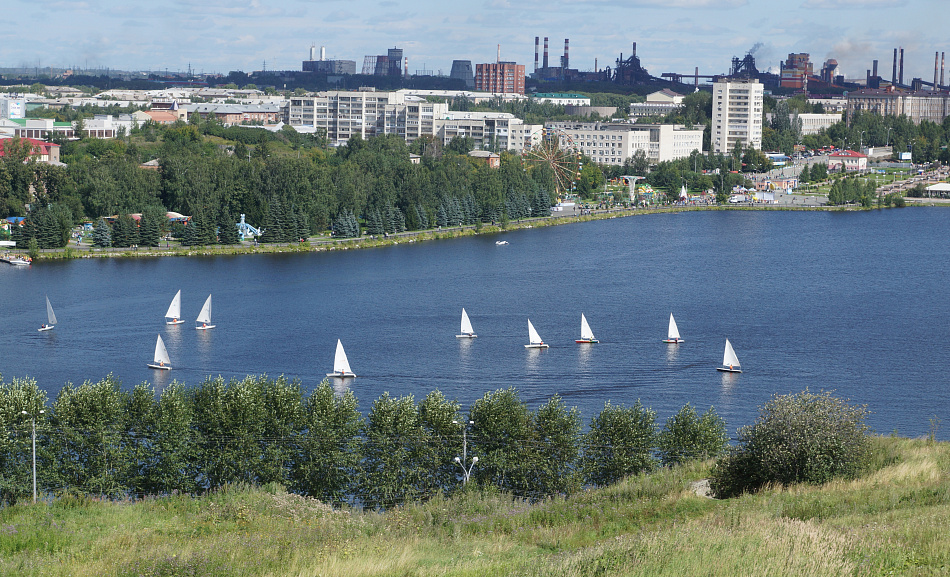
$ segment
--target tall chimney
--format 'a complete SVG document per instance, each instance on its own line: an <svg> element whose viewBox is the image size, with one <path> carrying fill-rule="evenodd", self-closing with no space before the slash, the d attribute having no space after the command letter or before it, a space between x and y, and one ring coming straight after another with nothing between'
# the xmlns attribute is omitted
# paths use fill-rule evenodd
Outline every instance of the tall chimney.
<svg viewBox="0 0 950 577"><path fill-rule="evenodd" d="M313 45L311 45L310 50L310 56L309 60L312 61L315 59L315 46Z"/></svg>
<svg viewBox="0 0 950 577"><path fill-rule="evenodd" d="M893 62L892 79L892 85L896 85L898 80L897 75L897 71L898 49L894 48Z"/></svg>
<svg viewBox="0 0 950 577"><path fill-rule="evenodd" d="M569 67L569 39L566 38L564 42L564 52L563 61L562 68L563 66L562 72L563 74L563 70L567 70Z"/></svg>
<svg viewBox="0 0 950 577"><path fill-rule="evenodd" d="M899 81L903 86L904 82L903 77L904 67L904 50L901 46L899 57Z"/></svg>
<svg viewBox="0 0 950 577"><path fill-rule="evenodd" d="M698 88L699 84L698 66L696 66L695 69L694 83L694 87Z"/></svg>
<svg viewBox="0 0 950 577"><path fill-rule="evenodd" d="M935 52L935 57L934 78L933 82L934 86L934 90L936 91L938 87L938 76L939 56L939 52Z"/></svg>
<svg viewBox="0 0 950 577"><path fill-rule="evenodd" d="M595 73L599 73L598 60L599 59L595 58Z"/></svg>
<svg viewBox="0 0 950 577"><path fill-rule="evenodd" d="M870 87L871 83L871 70L867 68L866 73L866 87Z"/></svg>
<svg viewBox="0 0 950 577"><path fill-rule="evenodd" d="M320 60L325 62L326 58L326 51L325 46L321 46L320 53Z"/></svg>
<svg viewBox="0 0 950 577"><path fill-rule="evenodd" d="M539 63L539 37L535 37L535 41L534 62L534 71L537 72Z"/></svg>
<svg viewBox="0 0 950 577"><path fill-rule="evenodd" d="M500 63L500 44L501 43L497 44L496 63Z"/></svg>
<svg viewBox="0 0 950 577"><path fill-rule="evenodd" d="M548 47L548 37L544 37L543 56L542 64L542 68L546 70L549 68Z"/></svg>
<svg viewBox="0 0 950 577"><path fill-rule="evenodd" d="M408 78L409 74L408 73L408 57L405 57L404 74L404 78Z"/></svg>
<svg viewBox="0 0 950 577"><path fill-rule="evenodd" d="M876 60L873 60L873 66L872 77L877 77L878 75L878 60L874 59Z"/></svg>
<svg viewBox="0 0 950 577"><path fill-rule="evenodd" d="M945 53L941 51L941 64L940 81L940 85L944 87L944 81L945 59Z"/></svg>
<svg viewBox="0 0 950 577"><path fill-rule="evenodd" d="M632 44L632 57L636 57L636 52L637 44L638 43L634 42Z"/></svg>

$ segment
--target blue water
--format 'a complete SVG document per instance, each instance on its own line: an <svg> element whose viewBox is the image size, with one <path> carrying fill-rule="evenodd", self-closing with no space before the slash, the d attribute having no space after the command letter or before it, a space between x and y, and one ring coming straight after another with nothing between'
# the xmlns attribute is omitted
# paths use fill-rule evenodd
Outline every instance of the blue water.
<svg viewBox="0 0 950 577"><path fill-rule="evenodd" d="M879 433L926 434L935 415L944 423L937 436L950 439L950 389L946 375L950 338L948 298L950 214L941 209L910 208L856 213L736 212L682 213L618 219L360 251L202 258L89 259L0 268L0 373L5 378L33 376L53 399L64 383L97 380L113 372L127 387L146 381L161 389L174 379L195 385L208 375L285 374L313 389L331 369L336 339L341 339L358 378L347 382L366 411L382 392L420 397L437 388L466 407L487 392L513 385L533 408L556 393L581 410L585 423L608 402L630 405L640 399L663 420L688 402L701 409L713 405L732 430L754 422L760 406L774 394L827 389L871 409L869 424ZM165 339L174 369L168 373L148 370L157 333ZM726 337L731 340L745 372L734 375L717 373ZM161 316L179 288L187 324L168 327ZM213 294L213 331L195 331L192 322L208 294ZM467 309L479 338L456 340L462 306ZM671 311L686 342L678 347L662 344ZM583 311L600 344L575 345ZM51 299L60 324L51 332L36 331L45 320L45 294ZM526 350L528 317L551 349ZM496 247L498 237L511 243Z"/></svg>

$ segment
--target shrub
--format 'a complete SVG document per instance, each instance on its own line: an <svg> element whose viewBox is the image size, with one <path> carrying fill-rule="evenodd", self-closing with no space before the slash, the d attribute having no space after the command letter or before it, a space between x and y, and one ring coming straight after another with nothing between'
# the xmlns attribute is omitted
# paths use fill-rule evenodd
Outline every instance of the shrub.
<svg viewBox="0 0 950 577"><path fill-rule="evenodd" d="M666 467L692 460L719 457L726 449L728 442L724 420L711 407L700 417L688 403L679 412L668 419L658 438L658 446L661 462Z"/></svg>
<svg viewBox="0 0 950 577"><path fill-rule="evenodd" d="M738 430L738 445L716 464L711 481L712 490L720 497L729 497L756 490L769 483L822 483L837 477L853 477L864 467L869 454L868 430L864 422L868 412L865 406L853 406L827 392L815 394L806 390L795 395L775 396L761 409L759 419L751 426Z"/></svg>
<svg viewBox="0 0 950 577"><path fill-rule="evenodd" d="M633 407L613 406L608 402L601 413L592 419L589 432L584 436L584 451L583 468L587 482L592 485L603 486L617 481L629 475L652 471L656 464L652 454L656 439L655 411L645 407L638 400Z"/></svg>

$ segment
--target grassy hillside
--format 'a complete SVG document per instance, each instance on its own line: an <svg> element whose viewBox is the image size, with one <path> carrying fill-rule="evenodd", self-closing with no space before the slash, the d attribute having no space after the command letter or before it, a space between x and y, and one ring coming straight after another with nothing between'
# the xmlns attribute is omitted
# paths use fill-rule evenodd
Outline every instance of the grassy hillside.
<svg viewBox="0 0 950 577"><path fill-rule="evenodd" d="M838 481L822 486L778 487L737 499L720 501L697 496L690 484L709 475L709 462L628 479L612 487L532 504L499 495L475 491L383 513L340 511L271 486L262 489L234 488L198 498L175 496L132 503L97 502L83 498L64 498L52 504L0 509L0 574L72 576L385 576L473 576L510 575L546 576L671 575L936 575L950 572L950 444L891 438L874 439L875 465L856 481Z"/></svg>

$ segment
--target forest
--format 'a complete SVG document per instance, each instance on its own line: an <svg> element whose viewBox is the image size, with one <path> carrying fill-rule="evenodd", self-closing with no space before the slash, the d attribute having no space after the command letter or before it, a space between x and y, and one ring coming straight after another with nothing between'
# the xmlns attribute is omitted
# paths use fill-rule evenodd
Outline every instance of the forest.
<svg viewBox="0 0 950 577"><path fill-rule="evenodd" d="M171 211L192 217L194 245L212 242L221 223L236 223L243 213L247 222L267 231L262 242L285 242L331 230L337 235L355 236L357 222L369 235L452 225L497 222L547 215L554 198L553 172L546 166L526 167L518 156L502 152L500 169L493 169L466 154L473 147L470 139L457 139L446 146L427 137L408 145L397 136L353 137L346 145L332 149L321 138L300 134L288 127L276 133L250 127L228 126L197 120L168 126L148 124L114 140L84 139L60 143L63 166L34 162L25 143L11 147L0 161L0 216L27 216L27 223L19 232L18 245L26 247L33 238L41 249L64 245L74 224L106 218ZM145 247L158 241L158 235L130 241ZM157 170L144 169L140 164L157 158ZM418 165L410 161L410 152L420 156ZM188 230L171 231L183 237Z"/></svg>

